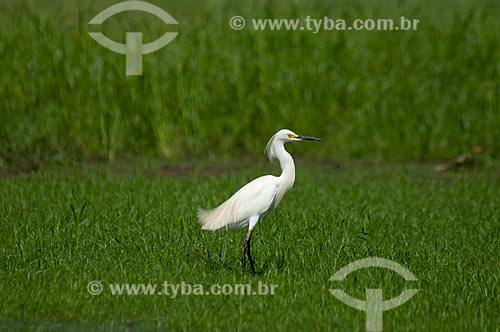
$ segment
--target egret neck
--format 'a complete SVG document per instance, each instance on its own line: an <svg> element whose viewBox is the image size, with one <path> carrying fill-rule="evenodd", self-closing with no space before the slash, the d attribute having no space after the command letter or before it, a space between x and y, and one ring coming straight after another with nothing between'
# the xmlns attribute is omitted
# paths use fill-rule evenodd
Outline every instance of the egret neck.
<svg viewBox="0 0 500 332"><path fill-rule="evenodd" d="M287 191L293 186L295 179L295 167L294 162L292 157L286 150L283 143L279 142L281 143L277 143L274 149L275 155L279 162L282 172L279 178L280 180L280 187L282 186L281 190Z"/></svg>

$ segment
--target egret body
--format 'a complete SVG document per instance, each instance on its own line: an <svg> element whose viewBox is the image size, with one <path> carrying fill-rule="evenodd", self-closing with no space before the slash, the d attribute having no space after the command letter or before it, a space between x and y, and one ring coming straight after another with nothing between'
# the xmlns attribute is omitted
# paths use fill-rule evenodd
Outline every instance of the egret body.
<svg viewBox="0 0 500 332"><path fill-rule="evenodd" d="M272 136L266 147L265 152L270 162L278 158L282 171L280 176L266 175L258 178L245 185L235 193L227 200L216 208L210 210L198 209L198 216L199 220L202 225L202 229L212 231L223 228L228 229L238 229L248 227L248 232L243 245L242 264L242 268L245 269L247 255L252 271L254 271L254 263L250 251L250 244L252 231L256 224L267 214L276 208L283 198L287 191L291 189L295 180L295 165L292 157L285 149L284 144L288 142L294 142L307 140L316 141L321 141L321 139L305 136L298 135L291 131L286 129L282 129Z"/></svg>

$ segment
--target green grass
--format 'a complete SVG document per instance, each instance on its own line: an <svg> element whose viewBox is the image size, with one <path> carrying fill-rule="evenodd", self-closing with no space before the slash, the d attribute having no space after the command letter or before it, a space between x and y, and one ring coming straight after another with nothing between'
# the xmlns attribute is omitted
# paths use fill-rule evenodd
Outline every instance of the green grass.
<svg viewBox="0 0 500 332"><path fill-rule="evenodd" d="M329 294L328 289L340 287L353 296L363 300L365 288L383 288L385 298L392 298L406 288L418 287L420 291L407 303L383 314L384 331L498 331L500 304L500 266L498 262L499 234L500 183L498 172L470 171L435 174L426 166L351 167L340 169L299 164L296 184L277 210L260 222L254 232L252 247L257 274L241 273L240 250L246 231L203 233L195 217L196 206L213 207L250 179L267 171L260 168L214 176L193 174L180 178L140 175L122 176L110 171L70 171L0 178L0 237L2 241L0 260L0 329L11 330L29 327L40 330L125 330L130 323L132 330L215 330L266 331L313 330L364 331L365 313L348 307ZM274 296L145 296L112 296L107 285L113 283L142 283L161 284L165 281L205 285L250 283L256 287L259 282L279 285ZM342 283L328 281L331 275L349 262L372 255L397 261L416 275L418 283L406 282L396 274L377 269L365 269L352 274ZM93 296L86 291L87 283L99 279L105 286L103 293Z"/></svg>
<svg viewBox="0 0 500 332"><path fill-rule="evenodd" d="M366 288L382 288L387 300L406 288L419 287L417 295L402 306L383 314L384 331L499 331L500 289L498 264L500 184L496 162L500 148L500 96L499 2L495 0L467 1L422 1L415 5L402 1L259 1L151 1L169 12L180 24L170 28L145 13L122 13L99 27L90 28L86 22L115 1L2 0L0 4L0 294L0 330L204 330L275 331L308 330L364 331L365 314L340 303L327 290L338 287L363 300ZM316 163L299 163L296 186L276 212L268 216L254 231L252 248L257 267L256 275L241 272L240 253L245 231L203 233L195 217L197 207L214 207L246 182L270 169L252 161L249 156L261 156L266 139L283 127L325 139L313 149L296 149L297 160L315 159ZM319 32L230 30L228 20L235 15L251 18L342 18L349 22L358 18L419 18L418 31ZM163 284L164 280L172 284L257 284L279 285L274 296L112 296L109 286L113 284ZM112 53L92 40L87 32L101 30L112 39L122 42L127 31L143 31L145 43L153 40L166 31L179 31L179 36L164 49L143 57L144 76L125 77L125 56ZM394 273L379 269L368 269L351 274L342 284L329 281L331 275L350 262L373 255L394 260L413 272L420 281L407 283ZM435 175L427 165L392 166L386 162L451 159L475 146L482 146L473 169ZM332 160L385 161L384 167L359 167L347 161L342 169L332 168ZM95 297L86 291L89 281L101 281L105 290ZM232 165L209 177L213 162ZM170 167L193 164L198 171L177 177L187 171ZM34 172L8 177L15 169ZM105 165L87 166L101 160L114 162ZM160 164L171 168L153 171Z"/></svg>
<svg viewBox="0 0 500 332"><path fill-rule="evenodd" d="M87 22L114 1L29 1L5 0L0 6L0 102L0 168L27 163L38 165L48 161L65 162L97 157L113 159L117 156L143 155L183 158L187 155L206 156L206 150L217 156L238 156L245 153L259 154L262 147L253 144L255 137L268 137L282 127L328 139L336 144L325 145L313 154L320 159L356 159L386 161L432 160L452 158L476 145L481 145L487 155L498 158L500 137L499 96L499 28L500 10L498 1L425 1L415 4L397 1L373 2L330 1L248 2L241 4L231 1L151 1L169 12L181 24L176 28L168 28L146 13L124 13L110 19L101 27L89 27ZM256 32L249 29L234 31L228 27L229 17L240 15L246 18L341 18L350 22L357 18L418 18L421 24L415 32L362 31L358 32L325 31L315 34L305 31ZM112 39L122 41L126 31L143 31L145 41L152 41L167 29L178 29L180 35L164 49L144 57L144 76L125 77L125 56L112 53L90 38L88 31L101 30Z"/></svg>

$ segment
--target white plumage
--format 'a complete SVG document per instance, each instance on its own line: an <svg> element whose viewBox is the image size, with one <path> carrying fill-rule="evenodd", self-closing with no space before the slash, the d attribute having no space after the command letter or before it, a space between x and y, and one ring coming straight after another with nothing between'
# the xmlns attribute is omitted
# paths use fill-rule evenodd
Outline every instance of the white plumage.
<svg viewBox="0 0 500 332"><path fill-rule="evenodd" d="M252 270L254 270L253 261L250 254L250 242L252 230L260 219L277 207L283 198L287 191L291 189L295 180L295 168L293 159L289 153L285 150L284 143L289 142L308 140L320 141L320 139L304 136L300 136L291 131L286 129L282 129L272 136L267 145L265 151L270 161L276 158L280 163L282 171L280 176L267 175L258 178L245 185L235 193L226 201L217 207L211 210L198 209L198 217L202 225L202 229L211 231L223 228L230 229L236 229L248 227L248 234L243 246L242 266L245 267L245 252L248 256Z"/></svg>
<svg viewBox="0 0 500 332"><path fill-rule="evenodd" d="M219 206L211 210L207 210L199 209L198 216L203 225L202 230L216 230L224 227L227 229L237 229L249 226L249 219L254 216L262 216L271 211L275 206L274 202L276 198L278 190L278 184L277 177L269 175L255 179L240 189L227 200Z"/></svg>

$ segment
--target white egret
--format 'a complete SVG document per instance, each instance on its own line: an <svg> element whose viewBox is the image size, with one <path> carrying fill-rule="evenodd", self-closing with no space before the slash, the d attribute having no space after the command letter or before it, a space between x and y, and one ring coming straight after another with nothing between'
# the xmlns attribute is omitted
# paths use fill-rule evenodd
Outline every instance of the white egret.
<svg viewBox="0 0 500 332"><path fill-rule="evenodd" d="M272 162L275 158L279 161L282 171L281 176L266 175L258 178L245 185L235 193L226 201L214 209L209 210L199 209L198 214L199 221L202 225L202 230L214 231L222 228L231 229L237 229L248 227L248 232L243 245L243 252L241 261L243 270L245 269L247 255L252 271L255 271L253 262L250 251L250 244L252 231L260 219L276 208L283 198L286 192L292 188L295 180L295 165L292 157L285 149L284 144L288 142L294 142L307 140L314 141L321 141L321 139L312 137L298 135L291 131L286 129L282 129L272 136L265 149L268 159Z"/></svg>

